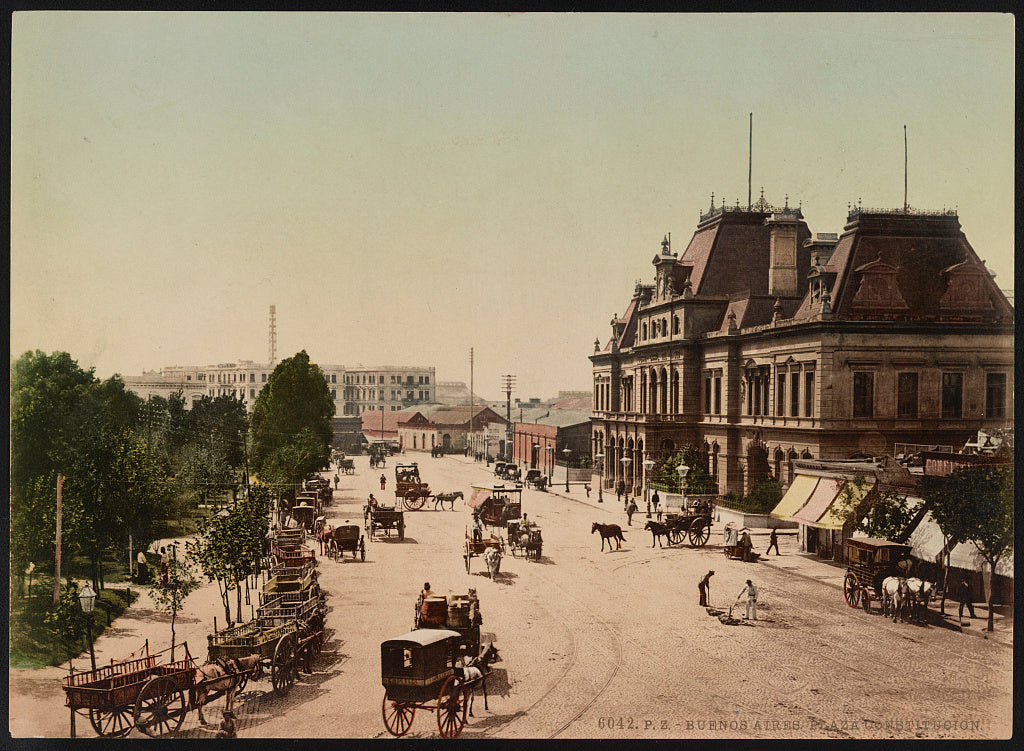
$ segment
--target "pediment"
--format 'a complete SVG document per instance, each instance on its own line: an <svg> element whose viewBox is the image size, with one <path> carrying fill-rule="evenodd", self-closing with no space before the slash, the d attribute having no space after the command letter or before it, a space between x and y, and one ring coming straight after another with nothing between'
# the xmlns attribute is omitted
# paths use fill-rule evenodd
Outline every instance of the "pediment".
<svg viewBox="0 0 1024 751"><path fill-rule="evenodd" d="M982 264L969 260L947 268L942 271L947 283L946 291L938 303L942 312L982 312L994 310L990 292L990 275Z"/></svg>
<svg viewBox="0 0 1024 751"><path fill-rule="evenodd" d="M879 259L854 269L860 282L851 303L853 309L863 312L891 313L909 311L909 307L898 286L899 267L884 262Z"/></svg>

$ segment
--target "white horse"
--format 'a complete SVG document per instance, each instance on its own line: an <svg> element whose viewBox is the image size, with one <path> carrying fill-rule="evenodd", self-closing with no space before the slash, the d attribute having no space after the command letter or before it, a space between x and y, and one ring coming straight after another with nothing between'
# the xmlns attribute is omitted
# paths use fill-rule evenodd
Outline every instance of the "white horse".
<svg viewBox="0 0 1024 751"><path fill-rule="evenodd" d="M915 577L906 579L911 598L911 607L913 616L919 619L923 616L934 590L934 583Z"/></svg>
<svg viewBox="0 0 1024 751"><path fill-rule="evenodd" d="M469 701L468 716L473 717L472 707L476 684L481 685L485 703L485 710L488 709L487 703L486 678L490 671L488 669L491 663L502 661L496 647L491 642L481 650L479 656L469 661L462 669L463 678L466 684Z"/></svg>
<svg viewBox="0 0 1024 751"><path fill-rule="evenodd" d="M908 579L890 576L885 578L882 583L883 615L887 616L891 613L893 617L893 623L897 622L897 618L906 622L902 611L911 595L908 585Z"/></svg>
<svg viewBox="0 0 1024 751"><path fill-rule="evenodd" d="M500 570L501 557L501 553L497 548L489 547L483 552L483 557L489 573L489 577L493 580Z"/></svg>

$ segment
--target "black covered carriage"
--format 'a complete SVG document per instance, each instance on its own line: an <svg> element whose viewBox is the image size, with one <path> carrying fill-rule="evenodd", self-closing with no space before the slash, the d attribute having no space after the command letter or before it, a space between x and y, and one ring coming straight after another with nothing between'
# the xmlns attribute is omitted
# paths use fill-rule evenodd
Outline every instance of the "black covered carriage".
<svg viewBox="0 0 1024 751"><path fill-rule="evenodd" d="M515 520L521 518L521 509L522 487L509 488L503 485L474 485L472 494L468 504L471 508L478 510L482 523L491 527L499 527L504 531L509 520Z"/></svg>
<svg viewBox="0 0 1024 751"><path fill-rule="evenodd" d="M468 699L466 686L462 678L456 671L460 650L461 634L447 629L419 629L381 643L381 679L385 692L382 703L382 716L386 729L396 737L404 736L411 727L417 709L435 712L439 734L445 739L458 737L465 725Z"/></svg>
<svg viewBox="0 0 1024 751"><path fill-rule="evenodd" d="M383 531L389 538L391 530L395 530L399 540L404 540L405 524L403 511L393 506L389 506L377 505L365 505L364 510L365 529L368 537L372 539L376 532Z"/></svg>
<svg viewBox="0 0 1024 751"><path fill-rule="evenodd" d="M508 521L507 527L509 547L514 558L522 555L527 558L540 559L542 551L543 542L541 528L533 522L529 522L525 525L521 525L519 520Z"/></svg>
<svg viewBox="0 0 1024 751"><path fill-rule="evenodd" d="M907 576L904 562L910 559L911 546L876 538L864 538L850 538L846 540L846 551L848 565L843 587L845 600L850 607L855 608L859 606L870 613L872 594L877 600L882 600L882 581L889 576Z"/></svg>
<svg viewBox="0 0 1024 751"><path fill-rule="evenodd" d="M365 539L362 534L362 529L355 525L343 525L335 528L330 539L328 553L334 558L342 557L345 552L351 552L354 560L358 555L365 562Z"/></svg>

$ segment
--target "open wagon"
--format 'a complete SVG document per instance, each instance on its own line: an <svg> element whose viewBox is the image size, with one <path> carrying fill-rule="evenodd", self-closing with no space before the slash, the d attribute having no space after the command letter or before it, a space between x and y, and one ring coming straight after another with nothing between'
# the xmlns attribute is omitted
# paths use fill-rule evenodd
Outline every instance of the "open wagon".
<svg viewBox="0 0 1024 751"><path fill-rule="evenodd" d="M170 649L150 655L147 642L144 656L110 664L93 670L73 674L61 680L67 704L71 711L71 736L75 737L75 712L87 713L93 729L102 737L118 737L127 735L134 726L151 736L177 730L193 703L192 690L195 684L196 665L185 643L175 646L176 653L184 656L178 660L169 660Z"/></svg>
<svg viewBox="0 0 1024 751"><path fill-rule="evenodd" d="M276 564L282 564L289 567L300 567L307 564L315 564L316 560L315 554L312 548L302 543L305 537L303 528L299 528L301 534L297 535L291 530L281 530L277 531L271 545L271 552Z"/></svg>
<svg viewBox="0 0 1024 751"><path fill-rule="evenodd" d="M747 562L755 562L759 559L760 554L752 551L752 546L749 535L749 530L745 527L741 527L733 522L728 522L723 530L723 555L732 560L741 560Z"/></svg>
<svg viewBox="0 0 1024 751"><path fill-rule="evenodd" d="M711 512L702 507L683 507L679 513L669 513L665 515L665 524L668 528L668 536L670 543L677 544L684 542L688 536L691 547L702 547L709 541L712 522Z"/></svg>
<svg viewBox="0 0 1024 751"><path fill-rule="evenodd" d="M404 540L405 523L404 518L404 512L396 507L383 506L384 505L368 505L364 507L365 528L368 536L372 539L375 533L382 530L386 536L390 536L390 530L396 530L399 540Z"/></svg>
<svg viewBox="0 0 1024 751"><path fill-rule="evenodd" d="M300 645L298 624L293 621L275 625L258 619L218 631L207 636L209 661L235 659L254 654L258 654L269 673L274 693L281 697L288 693L297 676ZM238 686L238 691L243 690L248 680L248 675L244 675Z"/></svg>
<svg viewBox="0 0 1024 751"><path fill-rule="evenodd" d="M846 540L846 550L848 565L843 588L845 601L852 608L861 607L870 613L872 597L882 600L882 581L889 576L905 576L899 565L910 556L911 546L876 538L864 538L850 538Z"/></svg>
<svg viewBox="0 0 1024 751"><path fill-rule="evenodd" d="M504 541L500 536L496 536L492 533L490 537L479 541L473 540L471 536L467 535L463 556L465 562L467 574L471 572L471 559L474 557L482 556L488 548L494 548L503 556L505 551ZM499 557L496 572L500 569L500 559Z"/></svg>
<svg viewBox="0 0 1024 751"><path fill-rule="evenodd" d="M398 738L410 730L417 709L434 712L440 735L445 739L458 737L465 726L468 700L466 684L457 671L456 663L459 657L461 636L458 632L445 629L420 629L381 643L381 679L385 692L382 703L382 716L387 731Z"/></svg>
<svg viewBox="0 0 1024 751"><path fill-rule="evenodd" d="M499 527L504 531L509 520L521 519L522 497L522 487L507 487L503 484L495 485L473 485L473 492L467 505L479 511L481 520L486 526Z"/></svg>
<svg viewBox="0 0 1024 751"><path fill-rule="evenodd" d="M408 510L419 510L423 507L426 500L432 495L428 483L421 482L418 466L416 462L408 464L395 464L395 480L396 508L399 504L398 499L402 499L401 504Z"/></svg>

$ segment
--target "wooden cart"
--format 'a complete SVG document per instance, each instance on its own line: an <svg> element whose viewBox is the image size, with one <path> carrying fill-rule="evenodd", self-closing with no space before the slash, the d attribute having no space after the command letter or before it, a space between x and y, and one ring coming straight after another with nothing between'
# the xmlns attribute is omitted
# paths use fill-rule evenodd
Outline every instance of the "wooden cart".
<svg viewBox="0 0 1024 751"><path fill-rule="evenodd" d="M470 500L466 503L469 507L477 510L484 525L491 527L499 527L504 531L509 521L520 519L522 515L522 487L507 487L503 484L473 485L473 490Z"/></svg>
<svg viewBox="0 0 1024 751"><path fill-rule="evenodd" d="M383 531L389 538L391 530L395 530L399 540L404 540L405 525L404 518L404 512L398 508L379 505L375 506L367 505L364 510L365 520L365 528L368 536L371 540L376 532Z"/></svg>
<svg viewBox="0 0 1024 751"><path fill-rule="evenodd" d="M473 540L471 536L467 536L463 555L465 563L467 574L471 572L471 558L483 555L487 548L496 548L503 556L505 552L505 546L504 541L500 536L496 536L492 533L490 537L477 541Z"/></svg>
<svg viewBox="0 0 1024 751"><path fill-rule="evenodd" d="M480 628L482 621L478 597L475 589L470 588L466 595L452 595L448 597L434 595L424 600L422 593L417 599L415 607L413 629L446 629L457 632L461 635L460 648L465 656L471 658L476 657L480 650Z"/></svg>
<svg viewBox="0 0 1024 751"><path fill-rule="evenodd" d="M876 538L850 538L845 541L848 566L843 588L845 600L850 608L862 607L868 613L871 609L872 596L879 601L882 597L882 582L888 576L901 576L898 565L910 556L911 546Z"/></svg>
<svg viewBox="0 0 1024 751"><path fill-rule="evenodd" d="M281 696L287 694L297 677L300 645L297 624L294 620L275 625L258 619L207 635L209 660L225 659L236 659L258 653L269 672L273 689L276 695ZM243 690L249 678L244 675L236 690Z"/></svg>
<svg viewBox="0 0 1024 751"><path fill-rule="evenodd" d="M396 508L401 498L401 505L408 510L419 510L424 506L426 499L432 495L428 483L422 482L420 477L417 463L395 465L395 484Z"/></svg>
<svg viewBox="0 0 1024 751"><path fill-rule="evenodd" d="M417 709L434 712L440 736L447 739L458 737L465 726L468 700L466 685L456 671L456 663L459 656L461 636L458 632L445 629L420 629L381 643L381 679L385 692L382 702L382 715L385 726L392 735L400 737L409 732Z"/></svg>

